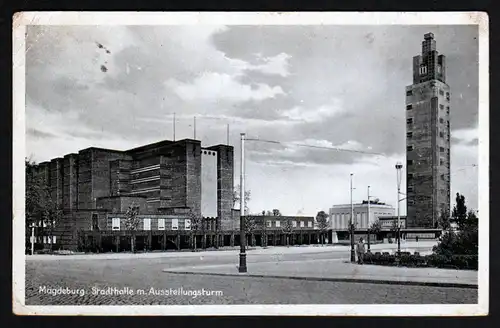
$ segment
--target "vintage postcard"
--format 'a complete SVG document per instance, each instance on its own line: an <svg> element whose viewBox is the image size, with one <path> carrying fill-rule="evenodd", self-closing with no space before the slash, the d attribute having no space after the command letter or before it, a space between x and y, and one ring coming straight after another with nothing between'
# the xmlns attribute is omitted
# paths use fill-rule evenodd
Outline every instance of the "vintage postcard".
<svg viewBox="0 0 500 328"><path fill-rule="evenodd" d="M300 315L451 316L488 314L489 222L489 138L488 15L480 12L404 13L297 13L183 12L179 13L23 12L13 16L14 122L13 312L22 315L77 314L136 315Z"/></svg>

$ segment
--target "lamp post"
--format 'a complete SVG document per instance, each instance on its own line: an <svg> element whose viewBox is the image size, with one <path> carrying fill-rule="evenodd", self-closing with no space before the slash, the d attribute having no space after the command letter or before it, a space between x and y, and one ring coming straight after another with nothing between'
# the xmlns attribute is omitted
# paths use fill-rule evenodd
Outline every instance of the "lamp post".
<svg viewBox="0 0 500 328"><path fill-rule="evenodd" d="M401 250L400 245L401 235L400 214L400 190L401 178L402 168L403 166L399 161L395 166L397 173L397 232L398 252L398 257L400 254Z"/></svg>
<svg viewBox="0 0 500 328"><path fill-rule="evenodd" d="M239 269L238 267L240 273L247 273L246 256L246 252L245 247L246 245L244 223L244 216L245 200L244 191L245 193L244 184L244 168L245 170L244 161L244 149L245 133L241 133L241 151L240 174L240 244L239 265Z"/></svg>
<svg viewBox="0 0 500 328"><path fill-rule="evenodd" d="M355 257L354 238L354 227L355 229L354 222L354 214L352 196L353 189L352 182L353 175L351 172L350 177L350 198L351 210L350 229L351 249L351 262L355 262Z"/></svg>

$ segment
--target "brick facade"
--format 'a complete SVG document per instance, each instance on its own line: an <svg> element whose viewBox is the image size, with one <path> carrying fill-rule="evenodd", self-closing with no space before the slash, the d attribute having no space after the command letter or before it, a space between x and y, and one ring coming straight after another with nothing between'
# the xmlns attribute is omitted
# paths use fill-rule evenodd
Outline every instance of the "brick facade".
<svg viewBox="0 0 500 328"><path fill-rule="evenodd" d="M409 228L435 228L442 210L449 212L450 204L450 89L445 80L445 56L437 56L436 45L432 33L425 34L425 39L422 44L422 55L414 57L414 71L413 84L406 87L407 147L407 224Z"/></svg>
<svg viewBox="0 0 500 328"><path fill-rule="evenodd" d="M50 195L64 211L64 218L58 227L58 243L70 248L77 244L78 231L93 230L93 214L99 220L98 228L107 227L107 214L112 213L124 213L129 204L133 202L140 205L140 215L156 215L168 213L185 217L187 212L194 212L196 216L201 216L201 142L196 140L185 139L175 142L168 140L124 151L96 148L83 149L76 154L71 154L39 164L36 169L38 181L49 187ZM217 170L217 200L219 228L233 229L231 212L233 185L233 147L220 145L211 147L218 151Z"/></svg>

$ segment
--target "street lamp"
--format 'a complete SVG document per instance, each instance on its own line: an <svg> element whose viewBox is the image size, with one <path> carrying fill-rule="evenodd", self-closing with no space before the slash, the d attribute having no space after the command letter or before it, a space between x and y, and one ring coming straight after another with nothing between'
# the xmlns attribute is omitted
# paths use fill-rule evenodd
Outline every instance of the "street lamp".
<svg viewBox="0 0 500 328"><path fill-rule="evenodd" d="M241 133L241 151L240 174L240 244L239 265L239 269L238 267L240 273L247 273L246 256L246 252L245 248L246 242L244 225L244 216L245 200L244 191L245 193L244 184L245 181L244 176L244 168L245 170L244 161L244 149L245 133Z"/></svg>
<svg viewBox="0 0 500 328"><path fill-rule="evenodd" d="M401 250L400 245L401 235L400 214L400 189L402 169L403 166L399 161L395 166L397 173L397 231L398 251L398 257L400 254Z"/></svg>
<svg viewBox="0 0 500 328"><path fill-rule="evenodd" d="M352 196L353 188L352 183L353 173L351 173L350 176L350 198L351 210L350 229L351 249L351 262L355 262L355 257L354 238L354 228L355 230L354 221L354 214Z"/></svg>

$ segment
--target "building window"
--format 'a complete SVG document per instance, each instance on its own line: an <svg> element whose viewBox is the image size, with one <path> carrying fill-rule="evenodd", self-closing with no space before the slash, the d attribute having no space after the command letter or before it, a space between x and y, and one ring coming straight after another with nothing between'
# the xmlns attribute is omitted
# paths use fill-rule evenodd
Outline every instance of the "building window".
<svg viewBox="0 0 500 328"><path fill-rule="evenodd" d="M410 173L407 175L407 179L410 180L414 178L414 174Z"/></svg>
<svg viewBox="0 0 500 328"><path fill-rule="evenodd" d="M272 221L268 220L266 224L267 224L267 227L272 227Z"/></svg>
<svg viewBox="0 0 500 328"><path fill-rule="evenodd" d="M441 180L445 181L443 180L445 180L445 175L443 174L441 174Z"/></svg>
<svg viewBox="0 0 500 328"><path fill-rule="evenodd" d="M407 151L413 151L414 147L413 149L413 145L409 145L408 147L407 145Z"/></svg>
<svg viewBox="0 0 500 328"><path fill-rule="evenodd" d="M440 109L444 109L444 105L442 104L440 104L439 107Z"/></svg>
<svg viewBox="0 0 500 328"><path fill-rule="evenodd" d="M292 221L292 225L293 227L297 227L297 221Z"/></svg>
<svg viewBox="0 0 500 328"><path fill-rule="evenodd" d="M151 220L150 218L147 218L143 219L143 230L151 230Z"/></svg>
<svg viewBox="0 0 500 328"><path fill-rule="evenodd" d="M444 95L444 91L443 90L439 90L439 95Z"/></svg>
<svg viewBox="0 0 500 328"><path fill-rule="evenodd" d="M185 230L191 230L191 220L189 219L185 219ZM173 219L172 220L172 227L174 227L174 220L176 221L176 228L171 230L177 230L178 228L178 219Z"/></svg>
<svg viewBox="0 0 500 328"><path fill-rule="evenodd" d="M439 121L440 123L444 123L444 119L443 118L439 118Z"/></svg>
<svg viewBox="0 0 500 328"><path fill-rule="evenodd" d="M172 219L172 230L178 230L179 228L179 224L178 219ZM190 220L186 220L185 221L186 230L189 230L187 229L188 221L189 221L189 227L190 225Z"/></svg>
<svg viewBox="0 0 500 328"><path fill-rule="evenodd" d="M420 75L424 75L427 74L427 67L425 65L421 65L423 66L420 66L420 70L419 71Z"/></svg>
<svg viewBox="0 0 500 328"><path fill-rule="evenodd" d="M412 108L412 104L408 104L406 107L407 110L411 110Z"/></svg>
<svg viewBox="0 0 500 328"><path fill-rule="evenodd" d="M158 219L158 230L165 230L165 219Z"/></svg>
<svg viewBox="0 0 500 328"><path fill-rule="evenodd" d="M408 118L407 120L407 124L412 124L413 122L413 118Z"/></svg>
<svg viewBox="0 0 500 328"><path fill-rule="evenodd" d="M412 186L408 186L407 191L409 192L413 192L414 191L414 187Z"/></svg>
<svg viewBox="0 0 500 328"><path fill-rule="evenodd" d="M413 94L412 90L407 90L406 92L406 96L412 96Z"/></svg>
<svg viewBox="0 0 500 328"><path fill-rule="evenodd" d="M120 230L121 226L120 228L120 218L112 218L112 230Z"/></svg>
<svg viewBox="0 0 500 328"><path fill-rule="evenodd" d="M300 221L300 227L304 227L305 226L304 221Z"/></svg>
<svg viewBox="0 0 500 328"><path fill-rule="evenodd" d="M280 221L278 220L275 221L275 226L278 227L280 227Z"/></svg>
<svg viewBox="0 0 500 328"><path fill-rule="evenodd" d="M441 130L441 132L439 132L439 134L441 138L444 138L444 134Z"/></svg>
<svg viewBox="0 0 500 328"><path fill-rule="evenodd" d="M413 165L413 160L407 160L407 166L409 166Z"/></svg>
<svg viewBox="0 0 500 328"><path fill-rule="evenodd" d="M308 227L311 228L313 227L313 222L312 221L308 221Z"/></svg>
<svg viewBox="0 0 500 328"><path fill-rule="evenodd" d="M411 132L407 132L407 138L412 138L413 133Z"/></svg>
<svg viewBox="0 0 500 328"><path fill-rule="evenodd" d="M442 154L445 150L444 147L440 147L440 151Z"/></svg>
<svg viewBox="0 0 500 328"><path fill-rule="evenodd" d="M98 231L99 229L98 219L98 215L96 214L92 214L92 227L91 231L92 230Z"/></svg>
<svg viewBox="0 0 500 328"><path fill-rule="evenodd" d="M444 165L444 160L442 159L440 159L440 165Z"/></svg>

